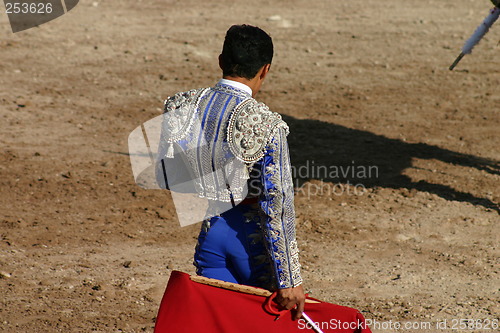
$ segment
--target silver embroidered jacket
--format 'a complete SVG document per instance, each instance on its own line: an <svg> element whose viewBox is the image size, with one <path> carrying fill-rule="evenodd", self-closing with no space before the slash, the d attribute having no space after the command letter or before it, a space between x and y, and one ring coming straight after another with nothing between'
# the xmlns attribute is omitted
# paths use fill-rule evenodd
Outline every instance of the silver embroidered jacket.
<svg viewBox="0 0 500 333"><path fill-rule="evenodd" d="M287 141L288 127L279 114L270 111L266 105L259 103L246 92L237 88L220 83L211 88L197 89L176 94L165 101L164 117L158 158L167 161L182 152L181 163L174 166L166 175L166 187L174 190L175 184L188 184L179 191L192 191L202 198L207 198L210 203L230 203L234 205L249 197L258 197L259 214L262 218L262 228L266 245L278 288L286 288L298 286L302 283L295 229L294 192L290 161ZM223 212L219 211L212 212L212 216Z"/></svg>

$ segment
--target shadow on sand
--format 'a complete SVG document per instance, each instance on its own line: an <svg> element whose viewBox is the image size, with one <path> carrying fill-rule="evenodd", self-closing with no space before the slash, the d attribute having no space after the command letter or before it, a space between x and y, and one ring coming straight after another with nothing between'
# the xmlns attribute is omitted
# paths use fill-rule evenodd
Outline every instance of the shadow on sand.
<svg viewBox="0 0 500 333"><path fill-rule="evenodd" d="M415 182L403 173L406 168L416 168L412 164L412 159L433 159L454 165L468 167L484 171L490 174L500 175L500 162L474 156L459 153L422 143L409 143L364 131L352 129L337 125L316 120L304 119L298 119L288 116L282 116L288 124L291 132L288 138L292 163L297 175L297 186L310 179L317 179L325 182L346 183L354 184L360 183L359 166L363 166L366 174L369 167L374 165L378 172L376 177L373 170L371 177L366 177L361 181L365 187L404 188L410 190L414 189L435 194L447 200L460 201L482 206L500 213L499 204L494 202L489 199L475 196L470 193L458 191L447 185L430 183L424 180ZM301 172L301 167L309 170L309 174ZM320 170L321 166L330 168L328 173L325 169ZM311 174L310 169L316 169L316 174ZM358 171L352 172L357 166Z"/></svg>

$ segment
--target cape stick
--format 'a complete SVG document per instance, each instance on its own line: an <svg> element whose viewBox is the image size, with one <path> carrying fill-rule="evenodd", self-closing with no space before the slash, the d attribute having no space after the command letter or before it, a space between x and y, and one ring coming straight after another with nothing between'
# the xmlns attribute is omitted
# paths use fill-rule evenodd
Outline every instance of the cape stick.
<svg viewBox="0 0 500 333"><path fill-rule="evenodd" d="M453 70L455 67L466 54L471 54L472 50L479 42L489 30L490 28L500 16L500 7L495 7L489 11L490 13L483 22L476 30L470 38L465 43L460 54L454 62L448 69Z"/></svg>

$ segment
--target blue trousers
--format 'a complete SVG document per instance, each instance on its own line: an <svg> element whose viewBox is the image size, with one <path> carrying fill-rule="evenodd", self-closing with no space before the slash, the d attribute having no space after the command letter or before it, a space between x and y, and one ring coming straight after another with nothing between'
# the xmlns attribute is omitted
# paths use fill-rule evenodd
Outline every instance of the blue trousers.
<svg viewBox="0 0 500 333"><path fill-rule="evenodd" d="M239 205L219 216L213 217L203 222L202 229L199 235L194 260L198 275L230 282L272 289L273 280L260 223L261 218L257 209L253 205Z"/></svg>

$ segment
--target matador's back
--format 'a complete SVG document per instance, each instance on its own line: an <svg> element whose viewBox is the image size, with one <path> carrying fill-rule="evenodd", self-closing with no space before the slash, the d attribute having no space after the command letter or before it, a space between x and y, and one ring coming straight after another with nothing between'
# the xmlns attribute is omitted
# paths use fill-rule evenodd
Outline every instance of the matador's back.
<svg viewBox="0 0 500 333"><path fill-rule="evenodd" d="M266 146L271 139L273 131L278 127L287 131L288 127L279 114L270 111L268 107L252 98L250 93L226 84L221 81L212 88L196 89L176 94L165 101L163 123L158 158L162 160L163 169L158 167L159 175L164 177L164 186L174 191L196 193L201 197L213 201L238 203L246 198L248 194L247 182L253 164L264 156Z"/></svg>

